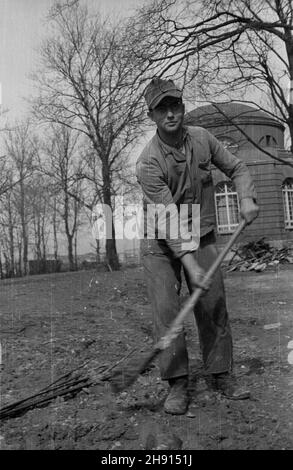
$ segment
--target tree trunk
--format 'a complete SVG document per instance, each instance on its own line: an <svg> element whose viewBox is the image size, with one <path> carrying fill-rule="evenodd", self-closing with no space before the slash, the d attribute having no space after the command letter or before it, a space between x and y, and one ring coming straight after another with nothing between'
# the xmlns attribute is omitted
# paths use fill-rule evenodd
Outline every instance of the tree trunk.
<svg viewBox="0 0 293 470"><path fill-rule="evenodd" d="M18 276L22 276L22 245L21 241L22 242L21 238L19 238L18 243L18 270L17 274Z"/></svg>
<svg viewBox="0 0 293 470"><path fill-rule="evenodd" d="M15 269L15 265L14 246L14 230L12 216L12 210L11 206L10 197L9 198L8 204L9 222L9 243L10 259L11 267L14 277Z"/></svg>
<svg viewBox="0 0 293 470"><path fill-rule="evenodd" d="M96 259L98 265L100 262L100 243L99 239L96 239Z"/></svg>
<svg viewBox="0 0 293 470"><path fill-rule="evenodd" d="M45 262L46 258L46 213L44 214L40 214L40 226L41 224L40 230L41 244L42 258Z"/></svg>
<svg viewBox="0 0 293 470"><path fill-rule="evenodd" d="M112 238L107 238L106 241L106 257L107 263L112 270L118 270L120 269L120 265L116 247L115 232L114 225L112 222Z"/></svg>
<svg viewBox="0 0 293 470"><path fill-rule="evenodd" d="M23 262L23 274L26 275L28 271L28 237L27 233L26 212L26 208L25 204L26 202L24 185L22 180L21 179L20 188L20 208L21 208L20 212L21 224L22 232L23 254L22 260ZM23 179L23 175L21 171L20 175Z"/></svg>
<svg viewBox="0 0 293 470"><path fill-rule="evenodd" d="M24 275L27 275L28 273L28 240L26 231L26 227L24 224L23 229L23 271Z"/></svg>
<svg viewBox="0 0 293 470"><path fill-rule="evenodd" d="M68 253L69 267L70 271L74 271L75 269L74 261L73 246L73 239L70 235L68 238Z"/></svg>
<svg viewBox="0 0 293 470"><path fill-rule="evenodd" d="M78 270L77 252L77 232L75 233L74 244L74 260L75 270Z"/></svg>
<svg viewBox="0 0 293 470"><path fill-rule="evenodd" d="M42 259L41 246L40 227L40 224L39 215L37 214L36 213L34 217L34 221L35 241L35 248L36 258L39 262Z"/></svg>
<svg viewBox="0 0 293 470"><path fill-rule="evenodd" d="M4 251L3 256L4 254L5 264L5 277L7 278L11 277L10 272L11 270L10 265L10 261L6 253Z"/></svg>
<svg viewBox="0 0 293 470"><path fill-rule="evenodd" d="M73 237L68 234L67 233L68 247L68 255L69 267L70 271L75 271L74 255L73 252Z"/></svg>
<svg viewBox="0 0 293 470"><path fill-rule="evenodd" d="M75 205L74 217L74 221L72 229L70 231L70 210L69 203L70 205L67 189L67 181L64 188L64 217L63 215L65 226L65 230L68 242L68 253L69 267L70 271L75 271L74 250L74 236L76 232L77 225L76 224L76 218L77 216L76 207Z"/></svg>
<svg viewBox="0 0 293 470"><path fill-rule="evenodd" d="M53 229L54 247L54 258L57 263L58 257L58 246L57 227L57 217L56 202L56 198L54 198L53 215Z"/></svg>
<svg viewBox="0 0 293 470"><path fill-rule="evenodd" d="M4 277L3 273L2 260L2 255L0 251L0 279L3 279Z"/></svg>
<svg viewBox="0 0 293 470"><path fill-rule="evenodd" d="M120 270L120 265L116 247L115 231L112 211L111 192L111 187L110 183L109 170L107 164L103 164L103 179L104 185L103 190L104 204L110 209L109 213L106 211L106 257L107 263L111 270ZM111 215L111 220L109 220L109 215Z"/></svg>

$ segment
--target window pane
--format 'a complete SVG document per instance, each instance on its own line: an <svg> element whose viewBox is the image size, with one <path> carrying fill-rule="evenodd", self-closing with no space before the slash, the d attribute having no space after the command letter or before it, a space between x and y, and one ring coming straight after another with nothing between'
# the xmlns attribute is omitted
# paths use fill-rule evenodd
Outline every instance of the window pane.
<svg viewBox="0 0 293 470"><path fill-rule="evenodd" d="M238 224L239 218L238 203L237 198L237 194L233 194L229 195L229 205L230 223L233 224Z"/></svg>
<svg viewBox="0 0 293 470"><path fill-rule="evenodd" d="M284 214L285 218L285 228L293 228L293 182L292 178L287 178L283 183L282 187L283 189L282 193L283 193Z"/></svg>
<svg viewBox="0 0 293 470"><path fill-rule="evenodd" d="M216 190L215 198L218 230L219 233L229 233L235 230L239 222L239 214L238 197L233 186L233 183L229 182L222 182L217 185Z"/></svg>

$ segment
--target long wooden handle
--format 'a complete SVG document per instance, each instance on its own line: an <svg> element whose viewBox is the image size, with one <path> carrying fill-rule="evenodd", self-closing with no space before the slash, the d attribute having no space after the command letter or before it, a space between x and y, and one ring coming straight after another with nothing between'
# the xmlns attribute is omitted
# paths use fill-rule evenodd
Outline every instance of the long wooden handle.
<svg viewBox="0 0 293 470"><path fill-rule="evenodd" d="M183 321L192 308L193 309L204 290L203 287L197 287L194 291L184 305L171 325L165 336L161 338L157 344L155 345L155 349L160 350L166 349L170 344L178 335L181 332ZM243 218L242 220L228 242L222 250L215 261L205 275L203 279L202 285L208 285L212 277L220 266L222 262L241 233L246 226L246 222Z"/></svg>

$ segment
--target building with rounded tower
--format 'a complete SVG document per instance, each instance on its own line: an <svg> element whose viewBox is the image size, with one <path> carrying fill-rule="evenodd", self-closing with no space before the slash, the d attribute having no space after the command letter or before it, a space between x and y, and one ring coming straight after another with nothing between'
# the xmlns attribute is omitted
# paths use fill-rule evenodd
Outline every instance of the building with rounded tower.
<svg viewBox="0 0 293 470"><path fill-rule="evenodd" d="M293 166L293 155L284 149L284 126L272 115L245 104L232 102L223 104L212 104L199 107L186 114L185 124L207 128L214 135L234 154L246 163L253 178L257 192L260 209L259 217L245 230L240 241L255 241L263 237L273 245L278 246L293 245ZM233 184L218 168L212 166L212 172L215 190L215 202L217 221L218 243L223 245L237 226L239 221L239 206L238 197ZM280 158L288 164L280 162L276 158Z"/></svg>

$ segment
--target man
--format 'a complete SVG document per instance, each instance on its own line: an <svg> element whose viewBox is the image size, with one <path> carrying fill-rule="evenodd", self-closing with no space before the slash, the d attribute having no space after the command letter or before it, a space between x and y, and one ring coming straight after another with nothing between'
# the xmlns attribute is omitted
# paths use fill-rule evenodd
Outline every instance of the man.
<svg viewBox="0 0 293 470"><path fill-rule="evenodd" d="M181 281L181 268L183 268L189 291L193 291L217 256L215 241L215 218L214 195L211 173L211 162L229 177L235 184L239 199L241 215L249 225L258 214L255 191L247 167L236 157L226 150L218 140L202 127L187 127L183 125L185 108L182 99L182 91L170 80L154 78L146 88L144 96L148 107L148 115L157 127L157 132L144 149L137 162L137 177L143 191L144 211L151 204L175 207L179 214L181 205L200 204L200 247L196 242L196 236L188 242L179 234L176 239L166 230L166 236L159 235L164 231L158 229L158 238L147 238L147 232L142 242L142 256L149 297L152 305L155 341L162 337L179 311L179 297ZM199 336L205 371L215 388L230 398L237 399L246 398L248 393L239 389L232 375L232 341L221 272L219 269L211 283L209 290L201 297L194 310ZM173 414L184 414L188 407L188 357L186 348L184 330L174 341L169 348L160 354L160 370L162 379L169 381L170 389L164 405L165 412ZM169 221L172 226L173 214Z"/></svg>

